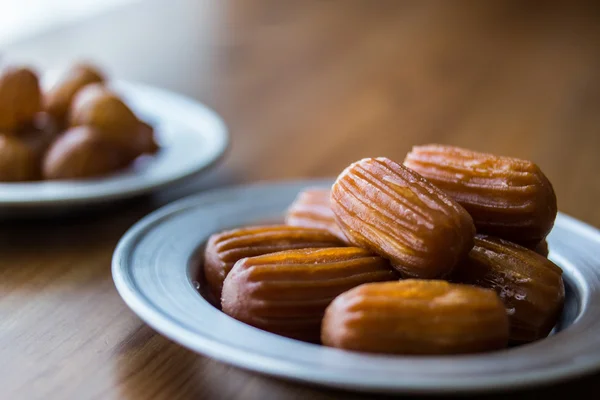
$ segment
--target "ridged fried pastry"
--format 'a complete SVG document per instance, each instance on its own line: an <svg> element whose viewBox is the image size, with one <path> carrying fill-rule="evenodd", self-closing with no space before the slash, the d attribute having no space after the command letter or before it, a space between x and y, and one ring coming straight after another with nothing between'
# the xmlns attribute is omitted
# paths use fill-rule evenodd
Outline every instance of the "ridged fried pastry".
<svg viewBox="0 0 600 400"><path fill-rule="evenodd" d="M309 188L299 193L296 198L287 211L285 223L289 225L323 229L328 231L337 237L341 240L346 241L345 237L337 223L330 205L330 189L314 188Z"/></svg>
<svg viewBox="0 0 600 400"><path fill-rule="evenodd" d="M516 342L529 342L546 337L555 325L562 310L565 295L561 269L548 259L528 249L505 240L482 235L475 238L475 245L467 259L456 267L452 277L453 281L494 289L503 301L510 317L510 340Z"/></svg>
<svg viewBox="0 0 600 400"><path fill-rule="evenodd" d="M364 283L394 280L397 276L385 259L374 255L363 249L352 247L341 248L307 249L287 251L243 259L237 262L225 280L222 297L222 308L225 313L243 322L267 331L296 339L313 342L319 341L322 318L326 308L334 298L345 291Z"/></svg>
<svg viewBox="0 0 600 400"><path fill-rule="evenodd" d="M459 285L437 280L409 280L395 282L364 284L340 295L327 307L322 326L322 343L329 346L361 352L426 355L470 353L498 350L507 346L509 325L504 306L494 291L467 285Z"/></svg>
<svg viewBox="0 0 600 400"><path fill-rule="evenodd" d="M405 159L404 165L416 171L448 194L463 206L472 216L478 232L492 235L516 242L531 241L542 241L552 228L557 214L557 201L552 185L537 165L529 161L477 152L456 147L439 145L415 146Z"/></svg>
<svg viewBox="0 0 600 400"><path fill-rule="evenodd" d="M332 187L331 207L344 234L350 243L370 250L390 260L393 266L406 277L433 278L446 276L461 258L465 256L472 247L475 230L472 219L464 209L447 195L416 173L386 158L367 158L354 163L344 170Z"/></svg>
<svg viewBox="0 0 600 400"><path fill-rule="evenodd" d="M230 230L212 235L208 240L204 255L204 274L210 290L216 299L220 299L223 282L234 264L242 258L255 256L287 250L309 248L332 247L343 246L342 242L325 230L281 225L272 225L270 226L253 226Z"/></svg>

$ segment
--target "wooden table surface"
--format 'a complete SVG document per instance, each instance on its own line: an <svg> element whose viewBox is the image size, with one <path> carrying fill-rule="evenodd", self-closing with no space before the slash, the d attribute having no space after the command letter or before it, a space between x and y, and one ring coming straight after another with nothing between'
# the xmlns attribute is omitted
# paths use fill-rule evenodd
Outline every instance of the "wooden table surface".
<svg viewBox="0 0 600 400"><path fill-rule="evenodd" d="M212 187L248 182L337 175L348 163L366 156L386 156L400 161L413 144L440 142L535 160L554 183L561 210L600 228L600 41L599 8L595 3L543 2L447 2L343 0L249 1L147 1L127 6L11 45L0 52L8 60L31 63L42 68L57 68L83 57L99 62L113 77L143 81L188 95L209 105L223 116L231 131L232 146L225 159L206 176L153 196L82 215L53 219L5 222L0 225L0 399L303 399L364 398L358 395L294 384L244 371L192 353L155 333L127 308L115 291L110 273L110 257L119 238L140 217L174 199ZM583 389L598 392L600 375L558 385L514 394L515 398L553 394L576 396Z"/></svg>

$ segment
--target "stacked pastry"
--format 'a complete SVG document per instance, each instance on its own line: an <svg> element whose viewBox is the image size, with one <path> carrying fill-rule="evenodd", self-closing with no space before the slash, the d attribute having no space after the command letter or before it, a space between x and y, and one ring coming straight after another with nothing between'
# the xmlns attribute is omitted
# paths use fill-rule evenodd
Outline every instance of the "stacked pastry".
<svg viewBox="0 0 600 400"><path fill-rule="evenodd" d="M204 270L207 282L226 314L255 327L289 337L354 351L400 354L452 354L491 351L505 348L511 343L532 342L546 337L556 323L563 307L564 289L561 269L547 258L546 236L552 229L557 212L556 196L548 179L533 162L440 145L415 146L402 164L386 158L368 158L353 163L340 174L331 188L310 188L299 194L288 210L284 225L245 227L213 235L206 246Z"/></svg>
<svg viewBox="0 0 600 400"><path fill-rule="evenodd" d="M116 93L110 89L104 76L95 67L85 64L76 64L47 92L42 92L35 72L26 67L6 67L0 73L0 181L9 182L66 179L82 179L101 176L116 172L126 167L143 154L152 154L158 150L152 127L140 120Z"/></svg>

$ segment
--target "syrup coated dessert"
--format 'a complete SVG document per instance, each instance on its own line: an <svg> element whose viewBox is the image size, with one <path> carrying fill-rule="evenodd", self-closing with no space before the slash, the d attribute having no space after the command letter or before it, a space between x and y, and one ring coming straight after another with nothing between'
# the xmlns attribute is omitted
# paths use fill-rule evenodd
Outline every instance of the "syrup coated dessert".
<svg viewBox="0 0 600 400"><path fill-rule="evenodd" d="M343 244L339 239L324 230L312 228L295 227L283 225L274 225L272 226L256 226L230 230L212 235L209 239L204 254L204 273L211 292L216 298L220 299L223 282L233 266L237 261L243 258L255 256L287 250L308 248L331 247L343 246Z"/></svg>
<svg viewBox="0 0 600 400"><path fill-rule="evenodd" d="M322 341L325 345L355 351L394 354L449 354L470 353L496 350L506 347L508 339L509 323L503 304L494 291L467 285L459 285L437 280L419 280L410 279L396 282L365 284L348 291L337 297L326 310L322 326Z"/></svg>
<svg viewBox="0 0 600 400"><path fill-rule="evenodd" d="M502 239L479 235L475 240L475 245L466 259L455 269L453 280L495 290L503 301L510 319L510 340L517 342L531 342L547 336L556 323L562 309L565 295L561 269L551 261L533 251Z"/></svg>
<svg viewBox="0 0 600 400"><path fill-rule="evenodd" d="M343 233L353 245L368 249L390 260L393 266L405 277L436 278L448 275L452 269L472 248L475 231L472 218L461 206L440 190L416 173L401 165L386 158L367 158L354 163L344 170L332 186L331 205Z"/></svg>
<svg viewBox="0 0 600 400"><path fill-rule="evenodd" d="M398 278L387 261L363 249L352 247L293 250L246 258L238 261L225 280L222 297L222 308L225 313L241 321L264 330L300 340L315 342L319 342L321 322L326 308L335 297L348 290L364 283L394 280Z"/></svg>
<svg viewBox="0 0 600 400"><path fill-rule="evenodd" d="M478 231L516 242L542 241L552 228L557 214L557 200L551 183L536 164L530 161L477 152L452 146L428 145L414 147L404 160L404 165L419 173L435 185L446 192L464 207L472 216Z"/></svg>
<svg viewBox="0 0 600 400"><path fill-rule="evenodd" d="M344 241L347 241L335 219L335 216L331 208L330 203L331 192L330 189L310 188L299 193L292 205L288 208L285 221L289 225L323 229L328 231Z"/></svg>

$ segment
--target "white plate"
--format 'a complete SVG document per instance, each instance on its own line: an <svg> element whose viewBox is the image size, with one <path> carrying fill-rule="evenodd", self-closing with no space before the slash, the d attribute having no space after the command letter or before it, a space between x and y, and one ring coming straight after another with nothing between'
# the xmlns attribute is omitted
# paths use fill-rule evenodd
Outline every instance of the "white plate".
<svg viewBox="0 0 600 400"><path fill-rule="evenodd" d="M355 353L302 342L282 337L254 328L229 317L211 305L196 289L194 280L200 264L201 246L212 233L237 226L278 219L300 190L308 186L320 185L329 186L331 181L304 181L298 182L260 184L216 190L178 201L148 216L134 226L121 240L114 254L112 269L114 280L119 293L130 308L149 325L169 338L194 351L243 368L289 379L354 390L392 393L415 392L444 392L451 393L510 389L558 381L600 369L600 231L563 214L559 214L554 228L548 238L552 259L563 268L566 287L566 305L561 319L552 335L535 343L496 352L473 355L430 357L387 356Z"/></svg>
<svg viewBox="0 0 600 400"><path fill-rule="evenodd" d="M114 81L111 85L140 118L154 126L161 149L157 155L142 157L131 167L116 174L96 179L81 181L53 181L22 183L0 183L0 214L5 215L22 212L40 212L129 198L150 192L198 174L214 163L222 156L228 145L228 134L225 124L217 114L203 105L182 96L160 89L133 83Z"/></svg>

